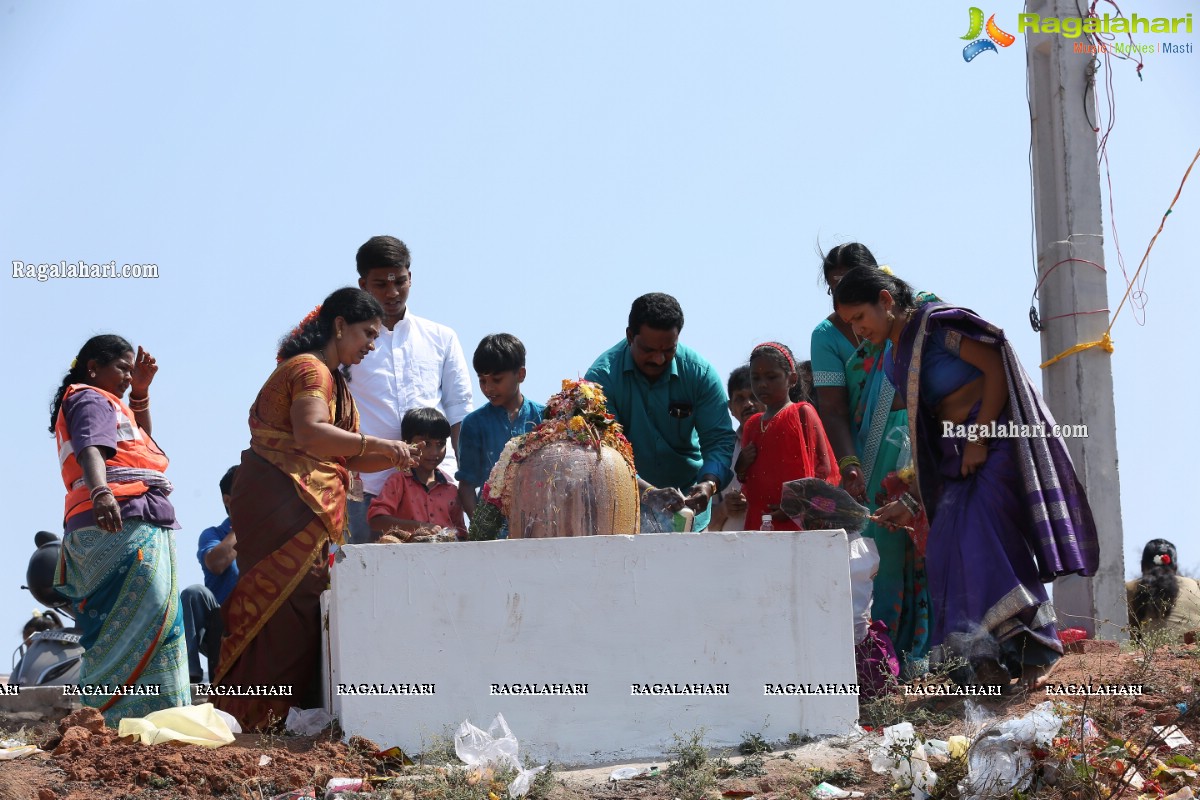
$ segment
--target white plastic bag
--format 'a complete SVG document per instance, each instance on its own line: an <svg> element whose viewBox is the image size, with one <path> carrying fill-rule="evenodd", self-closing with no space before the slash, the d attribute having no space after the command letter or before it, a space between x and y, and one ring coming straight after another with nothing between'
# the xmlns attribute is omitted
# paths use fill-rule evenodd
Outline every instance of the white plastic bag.
<svg viewBox="0 0 1200 800"><path fill-rule="evenodd" d="M214 708L215 713L222 719L223 719L233 734L241 734L243 731L237 719L227 712Z"/></svg>
<svg viewBox="0 0 1200 800"><path fill-rule="evenodd" d="M926 800L937 781L937 776L930 766L928 757L922 742L917 738L912 724L906 722L884 728L882 743L874 749L871 761L872 770L880 774L889 774L900 788L910 789L913 800Z"/></svg>
<svg viewBox="0 0 1200 800"><path fill-rule="evenodd" d="M126 718L119 721L118 736L136 736L143 744L152 745L170 741L177 741L212 748L216 748L233 742L235 736L210 702L201 705L183 706L164 709L150 713L143 718Z"/></svg>
<svg viewBox="0 0 1200 800"><path fill-rule="evenodd" d="M302 709L295 707L291 707L285 722L285 730L301 735L314 735L319 733L331 724L334 719L332 715L320 708L308 709Z"/></svg>
<svg viewBox="0 0 1200 800"><path fill-rule="evenodd" d="M965 800L981 800L1028 789L1033 777L1033 760L1030 752L1035 746L1048 747L1061 727L1062 719L1053 711L1053 704L1048 701L1040 704L1023 717L1012 719L987 728L977 735L968 753L968 776L959 783L960 793Z"/></svg>
<svg viewBox="0 0 1200 800"><path fill-rule="evenodd" d="M857 798L864 797L864 793L859 791L851 791L842 789L826 782L822 782L810 790L810 796L815 800L838 800L844 798Z"/></svg>
<svg viewBox="0 0 1200 800"><path fill-rule="evenodd" d="M518 741L512 733L502 715L498 713L486 732L474 726L467 719L462 723L454 737L455 751L458 758L481 775L485 768L498 766L516 769L518 774L509 786L509 796L520 797L527 793L532 779L540 772L546 769L546 765L529 770L523 769L518 758Z"/></svg>

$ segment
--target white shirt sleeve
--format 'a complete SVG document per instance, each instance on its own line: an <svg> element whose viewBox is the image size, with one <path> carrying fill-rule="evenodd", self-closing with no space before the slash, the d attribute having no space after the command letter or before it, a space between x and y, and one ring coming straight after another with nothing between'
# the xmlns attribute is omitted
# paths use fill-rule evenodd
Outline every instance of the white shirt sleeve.
<svg viewBox="0 0 1200 800"><path fill-rule="evenodd" d="M471 377L464 354L456 333L448 328L449 334L441 376L441 396L444 412L451 425L459 424L473 409L473 394Z"/></svg>

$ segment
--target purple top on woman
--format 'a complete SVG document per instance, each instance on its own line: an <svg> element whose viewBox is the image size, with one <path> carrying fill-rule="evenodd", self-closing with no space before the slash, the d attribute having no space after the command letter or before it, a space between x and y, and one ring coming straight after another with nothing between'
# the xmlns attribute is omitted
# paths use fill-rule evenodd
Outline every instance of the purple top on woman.
<svg viewBox="0 0 1200 800"><path fill-rule="evenodd" d="M97 392L81 391L72 394L63 402L62 409L73 448L78 455L88 446L99 447L106 459L116 452L117 444L117 428L116 413L111 403ZM148 523L164 528L179 529L172 504L160 489L152 488L143 495L118 500L122 521L137 517ZM64 533L98 525L91 507L65 520Z"/></svg>

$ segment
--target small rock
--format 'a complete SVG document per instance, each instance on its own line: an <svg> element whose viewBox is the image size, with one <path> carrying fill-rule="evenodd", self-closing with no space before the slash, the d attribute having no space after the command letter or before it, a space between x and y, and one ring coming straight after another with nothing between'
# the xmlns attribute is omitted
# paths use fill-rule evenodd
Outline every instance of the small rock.
<svg viewBox="0 0 1200 800"><path fill-rule="evenodd" d="M105 723L102 715L96 708L86 707L72 712L59 723L58 728L60 733L65 733L70 727L81 727L93 733L99 733L105 729Z"/></svg>
<svg viewBox="0 0 1200 800"><path fill-rule="evenodd" d="M1140 696L1133 699L1133 704L1140 707L1148 709L1161 709L1167 704L1166 700L1160 697L1148 696Z"/></svg>
<svg viewBox="0 0 1200 800"><path fill-rule="evenodd" d="M347 744L350 749L372 754L379 752L383 749L376 743L362 736L354 735L349 738Z"/></svg>
<svg viewBox="0 0 1200 800"><path fill-rule="evenodd" d="M1173 723L1178 714L1173 711L1163 711L1155 714L1155 724L1159 726L1164 726Z"/></svg>
<svg viewBox="0 0 1200 800"><path fill-rule="evenodd" d="M82 727L70 727L65 731L59 744L53 751L53 755L63 755L81 751L92 736L92 732Z"/></svg>
<svg viewBox="0 0 1200 800"><path fill-rule="evenodd" d="M77 767L71 767L66 770L67 775L69 780L81 782L90 782L96 780L98 776L96 770L87 766L79 766Z"/></svg>
<svg viewBox="0 0 1200 800"><path fill-rule="evenodd" d="M38 800L57 800L57 796L53 790L47 787L43 787L38 790L37 795Z"/></svg>

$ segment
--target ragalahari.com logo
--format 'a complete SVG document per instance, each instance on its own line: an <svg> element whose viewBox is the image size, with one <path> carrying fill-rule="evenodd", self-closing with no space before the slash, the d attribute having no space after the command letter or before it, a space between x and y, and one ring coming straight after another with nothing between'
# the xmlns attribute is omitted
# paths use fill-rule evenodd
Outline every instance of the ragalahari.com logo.
<svg viewBox="0 0 1200 800"><path fill-rule="evenodd" d="M996 24L994 13L984 25L984 12L979 8L972 6L969 10L970 22L968 33L960 38L967 40L974 40L964 47L963 54L965 62L970 62L977 56L986 51L998 52L996 45L1007 48L1015 42L1015 36L1004 31ZM978 38L985 30L988 38Z"/></svg>

